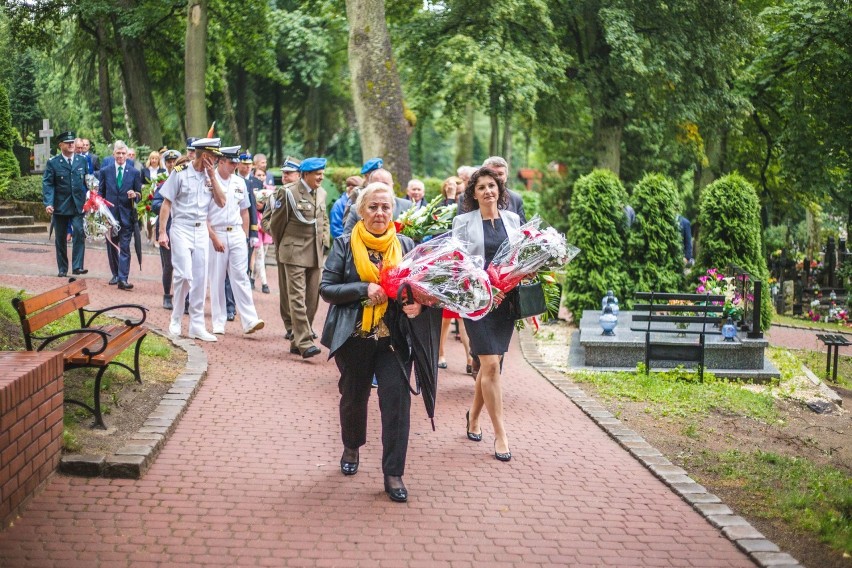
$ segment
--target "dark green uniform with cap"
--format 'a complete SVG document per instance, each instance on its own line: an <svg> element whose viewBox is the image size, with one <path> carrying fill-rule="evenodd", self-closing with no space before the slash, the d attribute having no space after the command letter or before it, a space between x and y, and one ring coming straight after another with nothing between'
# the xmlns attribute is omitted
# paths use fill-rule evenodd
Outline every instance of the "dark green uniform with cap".
<svg viewBox="0 0 852 568"><path fill-rule="evenodd" d="M88 172L88 164L85 158L75 153L71 146L69 158L61 152L48 160L42 181L43 203L46 208L52 207L52 220L54 225L56 257L59 277L65 277L68 272L67 235L69 222L73 228L72 247L72 268L75 275L87 272L84 268L85 238L82 208L86 199L86 190L85 177ZM68 143L73 144L76 137L75 131L68 131L59 134L58 141L61 147Z"/></svg>

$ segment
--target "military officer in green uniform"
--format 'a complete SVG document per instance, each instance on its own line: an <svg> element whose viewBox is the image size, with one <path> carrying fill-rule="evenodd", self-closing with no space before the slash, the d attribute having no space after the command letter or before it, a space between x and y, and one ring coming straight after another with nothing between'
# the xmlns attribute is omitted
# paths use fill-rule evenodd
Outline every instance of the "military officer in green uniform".
<svg viewBox="0 0 852 568"><path fill-rule="evenodd" d="M293 327L293 336L290 351L305 358L316 356L322 351L313 342L312 324L318 306L320 277L323 265L323 254L329 243L329 228L326 210L326 192L321 186L326 160L322 158L307 158L299 166L300 178L298 182L284 186L276 192L270 223L271 234L277 246L277 257L279 268L284 270L286 275L287 296Z"/></svg>
<svg viewBox="0 0 852 568"><path fill-rule="evenodd" d="M75 275L84 274L88 272L84 267L85 239L82 208L86 199L86 190L85 177L88 172L88 164L85 158L75 153L75 132L70 131L59 134L58 138L60 153L50 159L47 163L42 182L43 202L47 213L52 216L54 227L56 257L59 277L67 277L68 267L67 243L68 223L73 228L72 249L72 270Z"/></svg>

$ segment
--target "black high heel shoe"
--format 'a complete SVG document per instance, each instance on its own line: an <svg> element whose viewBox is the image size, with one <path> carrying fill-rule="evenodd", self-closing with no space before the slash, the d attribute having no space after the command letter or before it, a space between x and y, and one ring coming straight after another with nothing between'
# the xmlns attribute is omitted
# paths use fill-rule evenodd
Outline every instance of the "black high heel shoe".
<svg viewBox="0 0 852 568"><path fill-rule="evenodd" d="M392 476L384 475L384 490L392 501L402 503L407 502L408 494L400 476ZM399 487L390 487L390 480L399 480Z"/></svg>
<svg viewBox="0 0 852 568"><path fill-rule="evenodd" d="M511 452L509 450L505 453L498 453L496 450L496 439L494 444L495 448L495 458L500 461L507 462L511 460L512 456Z"/></svg>
<svg viewBox="0 0 852 568"><path fill-rule="evenodd" d="M467 431L467 435L468 439L472 441L479 442L482 440L482 433L477 434L472 432L469 430L470 422L470 416L469 418L470 411L468 410L466 415L467 425L466 429Z"/></svg>
<svg viewBox="0 0 852 568"><path fill-rule="evenodd" d="M341 472L345 475L349 476L357 473L359 465L359 450L357 449L353 450L345 447L340 463ZM351 458L347 459L347 453L354 453L354 462Z"/></svg>

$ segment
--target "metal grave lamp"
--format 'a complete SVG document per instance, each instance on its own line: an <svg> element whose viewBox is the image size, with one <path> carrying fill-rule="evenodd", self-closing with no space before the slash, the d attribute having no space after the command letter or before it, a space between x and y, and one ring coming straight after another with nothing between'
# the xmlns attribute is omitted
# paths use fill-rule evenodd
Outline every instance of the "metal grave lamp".
<svg viewBox="0 0 852 568"><path fill-rule="evenodd" d="M726 322L722 327L721 331L724 341L733 342L737 335L737 331L736 327L733 323L732 319L729 315Z"/></svg>
<svg viewBox="0 0 852 568"><path fill-rule="evenodd" d="M615 336L614 330L618 322L617 317L613 312L613 307L614 303L610 302L604 307L603 311L599 317L599 322L603 331L602 335L609 336Z"/></svg>

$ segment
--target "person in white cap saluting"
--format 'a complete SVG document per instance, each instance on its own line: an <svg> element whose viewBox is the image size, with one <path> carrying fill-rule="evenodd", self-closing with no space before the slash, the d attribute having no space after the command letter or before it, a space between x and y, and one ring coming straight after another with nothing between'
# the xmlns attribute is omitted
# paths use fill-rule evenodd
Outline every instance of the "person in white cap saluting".
<svg viewBox="0 0 852 568"><path fill-rule="evenodd" d="M249 229L249 219L250 199L245 180L233 173L240 160L239 156L240 146L221 148L222 155L215 172L216 179L225 194L225 204L222 208L211 202L208 208L208 224L210 240L208 280L210 287L212 326L214 334L224 334L226 321L225 276L229 275L236 307L244 333L250 334L264 327L264 321L259 319L252 298L247 270L248 260L248 249L246 235Z"/></svg>
<svg viewBox="0 0 852 568"><path fill-rule="evenodd" d="M204 306L208 265L209 235L207 225L208 211L212 202L218 207L224 207L226 200L225 194L217 179L214 166L222 142L217 138L204 138L194 141L192 145L196 154L194 160L175 168L160 190L163 201L160 212L159 239L160 246L169 248L172 253L174 302L169 329L170 335L177 336L181 335L181 321L185 299L189 295L189 337L206 341L217 341L216 337L206 330L204 315ZM170 217L172 221L168 234L166 230Z"/></svg>

